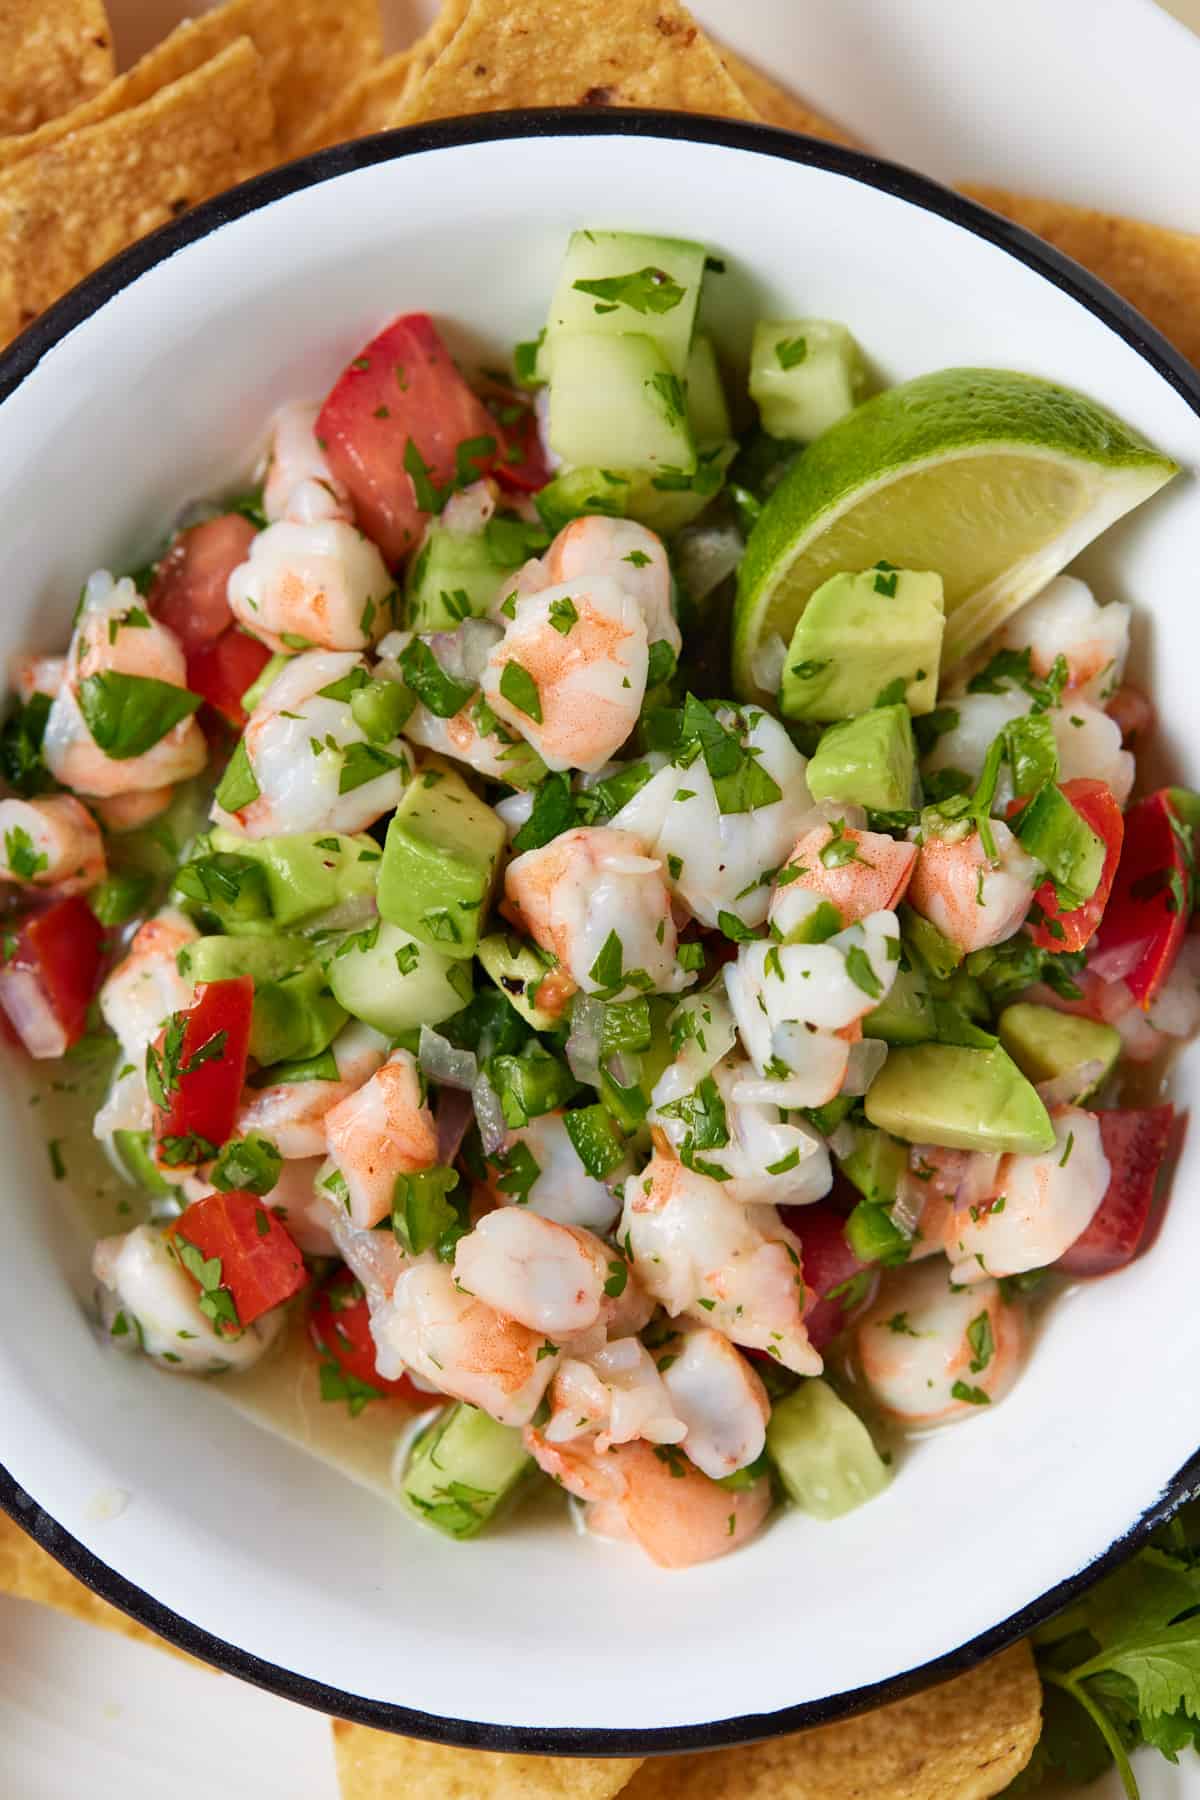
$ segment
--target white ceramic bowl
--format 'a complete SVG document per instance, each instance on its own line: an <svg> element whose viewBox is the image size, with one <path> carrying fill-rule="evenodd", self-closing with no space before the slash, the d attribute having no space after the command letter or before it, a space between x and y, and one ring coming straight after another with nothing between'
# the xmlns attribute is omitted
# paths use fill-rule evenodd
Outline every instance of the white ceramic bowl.
<svg viewBox="0 0 1200 1800"><path fill-rule="evenodd" d="M1186 1480L1200 1434L1193 1394L1200 1353L1200 1213L1192 1203L1200 1145L1186 1147L1163 1230L1151 1255L1056 1305L1020 1383L1000 1408L914 1446L886 1495L832 1525L789 1511L738 1555L682 1574L658 1571L636 1551L521 1522L464 1547L438 1537L238 1417L210 1388L167 1378L97 1345L78 1297L87 1290L82 1247L62 1229L41 1135L12 1074L0 1099L5 1162L0 1230L0 1498L58 1557L119 1605L209 1661L326 1710L416 1734L491 1747L630 1752L724 1744L824 1720L960 1669L1018 1636L1147 1530ZM500 349L537 331L568 231L594 222L703 239L728 262L713 283L713 325L728 347L743 345L752 318L801 313L847 320L889 381L952 364L1008 365L1078 386L1112 407L1190 470L1200 459L1200 380L1117 298L1032 238L912 174L849 152L751 127L673 116L565 113L465 121L363 142L274 173L188 215L93 276L0 359L0 526L5 588L0 651L62 645L81 581L94 566L133 564L185 500L228 482L280 400L321 393L350 354L394 312L428 308L462 347ZM1159 752L1176 775L1198 774L1200 493L1188 472L1083 559L1100 595L1137 601L1138 663L1160 710ZM1200 1061L1183 1059L1175 1097L1187 1101ZM131 1496L119 1517L100 1518L113 1488Z"/></svg>

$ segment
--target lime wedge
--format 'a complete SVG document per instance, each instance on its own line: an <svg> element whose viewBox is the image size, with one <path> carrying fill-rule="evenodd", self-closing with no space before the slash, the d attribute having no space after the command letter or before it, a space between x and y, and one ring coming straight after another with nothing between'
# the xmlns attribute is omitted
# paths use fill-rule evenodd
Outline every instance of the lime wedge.
<svg viewBox="0 0 1200 1800"><path fill-rule="evenodd" d="M1178 466L1088 397L1034 377L1004 370L952 369L916 378L866 401L808 446L771 496L751 534L740 571L732 650L734 684L741 697L769 701L770 640L780 638L786 646L810 595L832 574L865 569L882 558L899 568L937 571L943 578L947 619L942 669L960 662L1110 524L1155 492L1178 471Z"/></svg>

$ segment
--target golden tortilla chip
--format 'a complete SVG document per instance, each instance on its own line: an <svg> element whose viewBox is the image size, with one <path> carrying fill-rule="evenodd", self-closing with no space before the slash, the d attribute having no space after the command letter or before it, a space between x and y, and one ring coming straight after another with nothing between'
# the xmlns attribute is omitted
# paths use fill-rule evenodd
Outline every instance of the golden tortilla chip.
<svg viewBox="0 0 1200 1800"><path fill-rule="evenodd" d="M1029 1646L1023 1642L994 1659L941 1686L837 1724L743 1748L647 1761L625 1790L623 1800L983 1800L1000 1792L1029 1760L1041 1730L1041 1688Z"/></svg>
<svg viewBox="0 0 1200 1800"><path fill-rule="evenodd" d="M400 125L447 117L514 108L570 104L657 107L752 119L757 117L700 27L676 0L612 0L590 13L586 30L582 27L578 0L472 0L460 26L416 88L398 108L390 123Z"/></svg>
<svg viewBox="0 0 1200 1800"><path fill-rule="evenodd" d="M0 133L27 133L104 88L115 75L112 36L102 0L4 0L0 7Z"/></svg>
<svg viewBox="0 0 1200 1800"><path fill-rule="evenodd" d="M202 199L219 192L268 164L274 155L273 116L261 58L248 39L241 39L200 69L168 87L141 106L71 136L0 174L0 343L114 253Z"/></svg>
<svg viewBox="0 0 1200 1800"><path fill-rule="evenodd" d="M0 1593L46 1605L91 1625L103 1627L189 1660L194 1660L118 1610L82 1584L14 1523L6 1514L0 1513Z"/></svg>
<svg viewBox="0 0 1200 1800"><path fill-rule="evenodd" d="M334 1720L332 1730L341 1800L607 1800L621 1792L640 1765L640 1759L578 1759L512 1755L444 1747Z"/></svg>
<svg viewBox="0 0 1200 1800"><path fill-rule="evenodd" d="M396 53L351 85L327 111L311 124L296 149L296 154L305 154L387 128L390 118L422 73L415 60L413 49Z"/></svg>
<svg viewBox="0 0 1200 1800"><path fill-rule="evenodd" d="M62 137L145 103L158 92L204 65L240 37L248 37L263 57L281 155L297 154L314 121L336 104L345 89L378 62L381 46L377 0L227 0L227 4L182 24L100 94L72 112L24 136L0 140L0 170L50 146Z"/></svg>
<svg viewBox="0 0 1200 1800"><path fill-rule="evenodd" d="M729 49L721 46L718 54L747 100L764 122L792 131L818 137L852 147L861 147L861 142L822 114L816 112Z"/></svg>
<svg viewBox="0 0 1200 1800"><path fill-rule="evenodd" d="M963 192L1042 237L1116 290L1168 338L1191 362L1200 367L1200 236L1067 204L1018 195L986 186L966 185Z"/></svg>

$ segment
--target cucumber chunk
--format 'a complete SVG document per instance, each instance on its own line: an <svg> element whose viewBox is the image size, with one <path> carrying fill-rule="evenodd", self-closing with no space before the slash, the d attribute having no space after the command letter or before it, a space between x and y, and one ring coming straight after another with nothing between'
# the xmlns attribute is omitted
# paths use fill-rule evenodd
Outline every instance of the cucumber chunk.
<svg viewBox="0 0 1200 1800"><path fill-rule="evenodd" d="M612 231L579 230L571 236L549 309L546 336L538 357L538 377L556 380L562 335L583 332L600 335L645 334L659 347L671 371L685 377L707 254L705 246L684 240Z"/></svg>
<svg viewBox="0 0 1200 1800"><path fill-rule="evenodd" d="M404 1504L419 1520L458 1540L474 1537L488 1525L534 1467L519 1430L500 1425L478 1409L460 1401L440 1415L417 1440L404 1475L401 1492Z"/></svg>
<svg viewBox="0 0 1200 1800"><path fill-rule="evenodd" d="M412 562L406 586L409 627L420 634L454 630L466 617L484 617L514 565L498 563L484 534L452 531L435 522L429 528L421 548Z"/></svg>
<svg viewBox="0 0 1200 1800"><path fill-rule="evenodd" d="M581 330L561 335L555 342L550 393L550 443L555 452L573 467L594 466L624 472L672 470L685 477L696 472L696 448L687 416L685 384L652 337L636 333L619 336Z"/></svg>
<svg viewBox="0 0 1200 1800"><path fill-rule="evenodd" d="M822 1379L808 1380L774 1406L767 1429L766 1446L789 1498L805 1511L828 1521L841 1516L881 1493L891 1479L890 1471L879 1455L864 1424Z"/></svg>
<svg viewBox="0 0 1200 1800"><path fill-rule="evenodd" d="M861 351L850 331L840 323L814 319L758 322L752 342L749 390L758 407L764 430L776 438L810 442L850 412L862 397L867 379Z"/></svg>
<svg viewBox="0 0 1200 1800"><path fill-rule="evenodd" d="M473 988L469 964L446 956L413 938L398 925L384 922L343 942L329 965L328 981L335 999L346 1012L392 1037L417 1028L423 1023L434 1027L462 1009L471 1000Z"/></svg>

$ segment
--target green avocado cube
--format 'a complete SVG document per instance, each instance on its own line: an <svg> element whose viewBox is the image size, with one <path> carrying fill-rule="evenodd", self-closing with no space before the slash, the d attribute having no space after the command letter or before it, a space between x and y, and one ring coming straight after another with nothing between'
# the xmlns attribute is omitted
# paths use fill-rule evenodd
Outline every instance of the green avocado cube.
<svg viewBox="0 0 1200 1800"><path fill-rule="evenodd" d="M257 985L280 981L311 963L314 952L309 941L299 936L272 935L253 936L233 934L204 936L184 947L178 954L179 971L198 983L225 980L249 974Z"/></svg>
<svg viewBox="0 0 1200 1800"><path fill-rule="evenodd" d="M884 704L903 701L913 715L928 713L936 703L939 662L945 621L942 578L939 574L878 566L859 573L835 574L813 593L795 628L784 663L780 701L785 717L833 722Z"/></svg>
<svg viewBox="0 0 1200 1800"><path fill-rule="evenodd" d="M910 715L903 703L879 707L828 727L807 767L806 777L813 800L853 803L880 811L895 812L912 806L916 755Z"/></svg>
<svg viewBox="0 0 1200 1800"><path fill-rule="evenodd" d="M930 1040L936 1035L934 1007L925 979L915 967L897 971L891 990L862 1020L863 1036L879 1039L893 1045L913 1044Z"/></svg>
<svg viewBox="0 0 1200 1800"><path fill-rule="evenodd" d="M263 1067L280 1062L309 1060L323 1053L346 1021L347 1013L330 991L327 974L319 962L312 962L284 978L255 984L249 1051Z"/></svg>
<svg viewBox="0 0 1200 1800"><path fill-rule="evenodd" d="M815 319L799 319L784 321L758 321L752 341L749 390L758 407L764 430L773 437L809 443L855 408L866 388L866 371L861 349L848 329L840 323Z"/></svg>
<svg viewBox="0 0 1200 1800"><path fill-rule="evenodd" d="M908 1146L883 1131L862 1126L854 1128L854 1146L852 1151L838 1160L842 1172L868 1201L885 1206L893 1204L908 1164Z"/></svg>
<svg viewBox="0 0 1200 1800"><path fill-rule="evenodd" d="M378 903L381 917L452 959L473 958L483 927L505 839L504 827L497 815L452 769L430 765L409 784L388 830L378 881Z"/></svg>
<svg viewBox="0 0 1200 1800"><path fill-rule="evenodd" d="M271 912L275 925L282 930L333 908L346 900L373 893L380 864L380 848L368 834L304 833L250 840L218 827L209 834L212 852L235 855L263 868Z"/></svg>
<svg viewBox="0 0 1200 1800"><path fill-rule="evenodd" d="M805 1511L827 1521L841 1516L881 1493L891 1479L889 1466L883 1462L861 1420L824 1380L811 1378L775 1404L767 1427L766 1447L788 1497Z"/></svg>
<svg viewBox="0 0 1200 1800"><path fill-rule="evenodd" d="M865 1110L869 1123L906 1141L996 1153L1040 1153L1054 1146L1055 1130L1036 1090L999 1045L986 1049L937 1042L893 1049L866 1095Z"/></svg>
<svg viewBox="0 0 1200 1800"><path fill-rule="evenodd" d="M487 974L521 1016L536 1031L551 1030L558 1021L555 1015L538 1006L537 995L540 984L551 966L550 959L529 942L515 935L497 932L482 939L478 946L478 958Z"/></svg>
<svg viewBox="0 0 1200 1800"><path fill-rule="evenodd" d="M1115 1066L1123 1044L1119 1033L1113 1026L1063 1012L1048 1006L1025 1002L1008 1005L1000 1014L997 1029L1001 1044L1028 1079L1036 1084L1066 1076L1089 1065L1095 1066L1094 1076L1081 1087L1076 1099L1082 1099L1095 1090Z"/></svg>
<svg viewBox="0 0 1200 1800"><path fill-rule="evenodd" d="M1058 787L1047 783L1020 813L1013 828L1023 848L1045 868L1055 885L1061 907L1068 910L1082 905L1094 894L1103 870L1106 853L1104 841L1090 828Z"/></svg>

